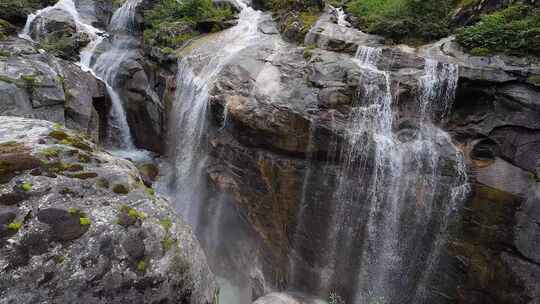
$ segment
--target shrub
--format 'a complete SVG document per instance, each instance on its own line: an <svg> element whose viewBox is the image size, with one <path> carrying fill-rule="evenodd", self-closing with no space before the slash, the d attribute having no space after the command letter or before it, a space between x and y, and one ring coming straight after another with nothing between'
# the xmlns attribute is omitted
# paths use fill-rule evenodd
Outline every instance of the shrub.
<svg viewBox="0 0 540 304"><path fill-rule="evenodd" d="M516 4L497 12L483 16L477 24L458 30L456 37L458 42L477 56L480 49L482 56L491 53L503 53L511 55L526 55L540 56L540 10L523 4Z"/></svg>
<svg viewBox="0 0 540 304"><path fill-rule="evenodd" d="M433 0L429 1L407 0L353 0L347 7L348 11L358 18L363 30L368 32L385 36L399 42L405 41L410 42L424 42L429 41L443 37L449 33L450 14L453 9L453 0Z"/></svg>
<svg viewBox="0 0 540 304"><path fill-rule="evenodd" d="M231 10L227 8L215 8L211 0L187 0L183 1L169 0L160 0L154 7L144 12L145 16L145 24L144 39L147 44L164 48L175 49L181 46L183 43L200 34L195 30L198 23L211 21L220 22L232 18L233 14Z"/></svg>

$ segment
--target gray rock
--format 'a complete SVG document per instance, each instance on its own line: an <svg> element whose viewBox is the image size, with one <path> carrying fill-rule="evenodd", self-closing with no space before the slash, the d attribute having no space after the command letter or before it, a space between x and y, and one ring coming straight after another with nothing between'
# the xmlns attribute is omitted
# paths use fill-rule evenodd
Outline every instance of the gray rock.
<svg viewBox="0 0 540 304"><path fill-rule="evenodd" d="M5 184L0 185L0 195L13 192L14 186L21 181L25 181L28 198L15 206L0 205L1 222L9 222L15 218L23 224L19 230L8 233L0 232L0 303L70 302L93 303L159 302L208 304L213 303L217 289L214 277L207 264L205 256L190 228L182 222L163 198L148 194L136 167L129 161L113 157L76 133L56 127L50 122L21 118L0 116L0 144L10 143L10 147L17 147L42 160L43 173L55 168L56 178L45 175L31 175L29 170L20 170L15 177ZM125 205L133 210L139 220L131 227L125 227L116 222ZM128 195L117 195L107 185L120 181L129 188ZM73 146L57 139L64 136L80 143ZM90 172L95 173L90 179L82 178ZM162 225L161 220L170 221L171 225ZM65 164L60 167L52 167L54 163ZM5 156L4 150L0 150L0 157ZM50 135L54 130L58 136Z"/></svg>
<svg viewBox="0 0 540 304"><path fill-rule="evenodd" d="M319 299L313 298L298 294L288 293L279 293L271 293L260 298L253 302L253 304L324 304L328 302Z"/></svg>
<svg viewBox="0 0 540 304"><path fill-rule="evenodd" d="M384 38L374 35L364 33L354 28L337 25L332 12L327 9L321 16L306 36L305 39L304 44L308 46L312 45L325 50L355 54L359 46L367 46L374 47L381 46L384 42Z"/></svg>
<svg viewBox="0 0 540 304"><path fill-rule="evenodd" d="M89 73L83 71L76 65L49 55L39 53L30 42L16 38L0 41L0 49L11 56L0 58L0 114L43 119L63 124L97 138L100 133L104 133L107 122L110 103L104 84Z"/></svg>

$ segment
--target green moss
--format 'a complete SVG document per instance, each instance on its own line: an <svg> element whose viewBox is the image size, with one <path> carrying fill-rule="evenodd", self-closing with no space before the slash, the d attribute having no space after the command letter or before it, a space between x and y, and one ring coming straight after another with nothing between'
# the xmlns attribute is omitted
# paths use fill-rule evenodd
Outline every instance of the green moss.
<svg viewBox="0 0 540 304"><path fill-rule="evenodd" d="M32 186L34 186L29 182L24 182L21 187L22 190L26 192L28 192L32 190Z"/></svg>
<svg viewBox="0 0 540 304"><path fill-rule="evenodd" d="M145 189L145 193L152 198L155 198L155 190L153 188L147 187Z"/></svg>
<svg viewBox="0 0 540 304"><path fill-rule="evenodd" d="M130 217L135 220L139 220L143 221L146 217L146 215L144 212L138 211L136 209L124 204L119 209L119 210L121 213L125 213Z"/></svg>
<svg viewBox="0 0 540 304"><path fill-rule="evenodd" d="M55 158L59 156L61 150L58 148L54 147L50 147L45 149L40 152L41 154L42 155L48 158Z"/></svg>
<svg viewBox="0 0 540 304"><path fill-rule="evenodd" d="M147 268L146 262L141 260L141 261L138 262L136 267L138 271L143 272L145 272Z"/></svg>
<svg viewBox="0 0 540 304"><path fill-rule="evenodd" d="M313 51L316 47L317 46L312 44L305 47L303 51L303 56L305 60L310 60L313 54Z"/></svg>
<svg viewBox="0 0 540 304"><path fill-rule="evenodd" d="M78 48L75 37L69 34L62 32L58 32L46 36L40 43L40 47L48 53L61 58L65 59L69 59L74 56L77 49Z"/></svg>
<svg viewBox="0 0 540 304"><path fill-rule="evenodd" d="M56 255L54 258L55 262L58 264L60 264L64 262L65 261L65 257L61 255Z"/></svg>
<svg viewBox="0 0 540 304"><path fill-rule="evenodd" d="M0 143L0 154L19 153L25 150L23 144L13 141L7 141L9 142Z"/></svg>
<svg viewBox="0 0 540 304"><path fill-rule="evenodd" d="M101 178L97 180L96 185L97 187L101 188L105 188L105 189L109 188L109 182L105 179L103 178Z"/></svg>
<svg viewBox="0 0 540 304"><path fill-rule="evenodd" d="M165 218L161 220L160 219L160 223L163 228L168 232L172 226L172 220L169 218Z"/></svg>
<svg viewBox="0 0 540 304"><path fill-rule="evenodd" d="M80 212L80 210L76 208L70 207L72 208L68 208L68 213L71 215L78 215Z"/></svg>
<svg viewBox="0 0 540 304"><path fill-rule="evenodd" d="M21 79L28 87L35 87L38 83L36 77L33 75L23 75L22 74Z"/></svg>
<svg viewBox="0 0 540 304"><path fill-rule="evenodd" d="M528 77L527 82L536 86L540 86L540 75L533 75Z"/></svg>
<svg viewBox="0 0 540 304"><path fill-rule="evenodd" d="M77 173L73 173L68 175L69 177L83 180L90 179L98 177L98 174L94 172L79 172Z"/></svg>
<svg viewBox="0 0 540 304"><path fill-rule="evenodd" d="M48 136L60 141L65 140L67 140L69 137L69 135L65 132L62 130L52 130L48 135Z"/></svg>
<svg viewBox="0 0 540 304"><path fill-rule="evenodd" d="M170 250L175 243L175 240L172 239L168 236L167 236L161 241L164 251L166 251Z"/></svg>
<svg viewBox="0 0 540 304"><path fill-rule="evenodd" d="M124 195L129 193L129 190L127 186L123 184L115 184L112 189L113 191L114 192L118 194L122 194Z"/></svg>
<svg viewBox="0 0 540 304"><path fill-rule="evenodd" d="M540 56L540 9L521 4L514 4L505 9L483 16L477 24L458 30L456 37L457 41L463 46L469 50L476 50L480 49L487 53L502 53L511 55L526 56Z"/></svg>
<svg viewBox="0 0 540 304"><path fill-rule="evenodd" d="M79 220L80 225L85 226L87 226L91 224L91 220L87 217L80 217Z"/></svg>
<svg viewBox="0 0 540 304"><path fill-rule="evenodd" d="M19 231L22 226L23 223L18 221L14 221L10 223L7 226L8 229L15 232Z"/></svg>
<svg viewBox="0 0 540 304"><path fill-rule="evenodd" d="M79 153L77 157L78 161L82 163L90 163L91 161L91 156L85 153Z"/></svg>

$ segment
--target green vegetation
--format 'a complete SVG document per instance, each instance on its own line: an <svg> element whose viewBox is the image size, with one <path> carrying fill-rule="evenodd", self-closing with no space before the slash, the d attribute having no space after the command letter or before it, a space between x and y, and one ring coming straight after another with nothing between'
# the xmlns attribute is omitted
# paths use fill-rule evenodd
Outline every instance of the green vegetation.
<svg viewBox="0 0 540 304"><path fill-rule="evenodd" d="M33 185L29 182L26 181L22 184L21 189L26 192L32 191L31 190Z"/></svg>
<svg viewBox="0 0 540 304"><path fill-rule="evenodd" d="M172 239L168 236L166 236L162 241L162 246L164 251L166 251L170 250L175 243L176 241Z"/></svg>
<svg viewBox="0 0 540 304"><path fill-rule="evenodd" d="M121 206L119 210L121 213L125 213L129 215L128 216L134 220L139 220L143 221L146 217L146 215L144 212L138 211L135 209L124 204L124 205Z"/></svg>
<svg viewBox="0 0 540 304"><path fill-rule="evenodd" d="M200 34L199 32L200 24L204 23L211 24L209 31L216 31L221 30L220 23L232 18L233 14L230 9L220 8L214 7L211 0L188 0L179 2L175 0L161 0L152 9L145 11L145 27L144 36L145 42L149 45L156 46L164 50L168 53L172 53L172 50L180 47L187 41Z"/></svg>
<svg viewBox="0 0 540 304"><path fill-rule="evenodd" d="M87 226L91 224L91 220L87 217L80 217L79 220L80 225L85 226Z"/></svg>
<svg viewBox="0 0 540 304"><path fill-rule="evenodd" d="M457 34L457 41L466 48L474 55L480 55L482 56L495 53L503 53L511 55L530 56L540 56L540 9L530 7L526 5L516 4L497 12L483 16L480 22L474 25L460 29Z"/></svg>
<svg viewBox="0 0 540 304"><path fill-rule="evenodd" d="M4 19L14 24L21 25L25 22L28 14L32 13L41 8L52 5L56 2L56 0L2 0L0 3L0 19Z"/></svg>
<svg viewBox="0 0 540 304"><path fill-rule="evenodd" d="M22 222L16 221L12 221L14 222L9 223L7 227L10 230L15 232L19 231L22 226Z"/></svg>
<svg viewBox="0 0 540 304"><path fill-rule="evenodd" d="M172 220L169 218L165 218L161 220L160 219L160 223L163 228L168 232L172 226Z"/></svg>
<svg viewBox="0 0 540 304"><path fill-rule="evenodd" d="M399 42L422 42L434 40L446 36L450 31L449 26L451 13L454 7L454 0L433 0L429 1L407 0L353 0L348 6L348 11L359 18L359 22L365 31L387 37Z"/></svg>
<svg viewBox="0 0 540 304"><path fill-rule="evenodd" d="M124 195L129 193L129 190L127 186L122 184L115 184L112 189L113 191L114 192L118 194L122 194Z"/></svg>
<svg viewBox="0 0 540 304"><path fill-rule="evenodd" d="M0 40L6 39L8 36L16 33L16 28L8 22L2 19L0 19ZM1 57L5 57L7 56L3 56Z"/></svg>
<svg viewBox="0 0 540 304"><path fill-rule="evenodd" d="M147 267L146 263L145 262L145 261L140 260L137 264L137 270L141 272L145 272Z"/></svg>

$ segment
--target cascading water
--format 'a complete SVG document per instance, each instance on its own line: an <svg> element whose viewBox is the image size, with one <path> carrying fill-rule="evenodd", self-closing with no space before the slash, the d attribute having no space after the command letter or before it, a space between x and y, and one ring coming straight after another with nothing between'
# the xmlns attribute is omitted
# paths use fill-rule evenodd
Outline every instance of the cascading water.
<svg viewBox="0 0 540 304"><path fill-rule="evenodd" d="M270 18L261 12L253 9L241 1L236 4L240 9L237 25L222 32L209 35L193 42L188 48L190 52L183 55L179 62L176 80L176 96L170 115L170 134L168 140L168 164L163 170L169 170L158 187L159 191L168 195L178 211L197 232L199 238L207 250L207 255L211 263L224 263L216 260L223 259L223 244L232 237L236 240L243 239L242 232L234 230L237 223L225 225L222 221L227 223L228 206L224 206L225 202L216 202L210 207L214 212L205 209L205 216L212 215L211 222L205 225L201 222L201 209L205 208L204 202L208 193L204 171L206 167L208 123L207 118L209 92L217 76L236 54L245 49L261 43L268 43L269 47L276 47L281 41L278 36L267 35L258 30L259 23ZM218 279L221 287L220 303L251 303L251 292L247 285L227 277ZM223 120L226 122L226 106ZM218 275L232 275L217 272ZM222 231L226 225L227 231Z"/></svg>
<svg viewBox="0 0 540 304"><path fill-rule="evenodd" d="M135 39L131 35L135 30L135 9L141 0L129 0L115 12L108 30L113 34L113 41L105 52L101 49L108 35L84 21L79 14L73 0L60 0L54 5L38 11L28 17L25 27L19 36L22 38L31 40L31 30L37 17L49 11L57 9L65 11L71 15L77 27L77 31L87 33L92 41L81 51L79 64L83 70L91 72L97 78L104 82L112 102L112 106L109 119L110 127L108 134L108 142L113 149L120 151L119 154L128 156L132 158L145 158L147 153L143 151L136 150L127 121L122 99L115 88L120 65L135 52L134 47L138 46Z"/></svg>
<svg viewBox="0 0 540 304"><path fill-rule="evenodd" d="M445 234L451 214L458 208L468 191L467 177L461 153L453 146L450 136L432 124L432 119L441 120L451 107L457 82L457 67L426 59L425 74L420 80L417 107L421 113L419 118L409 122L411 127L404 128L398 125L393 96L391 92L391 74L377 67L382 54L382 49L360 46L356 56L356 61L362 72L356 103L353 107L345 136L345 145L338 156L341 167L339 171L333 196L334 206L329 207L328 223L320 223L320 218L309 219L309 208L321 208L312 196L304 195L293 247L296 256L302 256L302 236L312 234L313 222L319 221L320 225L327 227L320 250L309 266L297 266L298 261L292 263L290 280L293 288L306 288L306 277L318 276L309 280L307 292L317 292L321 295L332 293L339 294L349 303L361 304L382 303L424 303L427 288L441 248L445 245ZM310 165L305 177L305 186L310 183L320 184L321 169L315 169ZM453 176L448 176L440 169L449 165L453 168Z"/></svg>
<svg viewBox="0 0 540 304"><path fill-rule="evenodd" d="M263 15L260 11L255 10L240 1L238 5L241 9L237 25L221 33L214 35L209 39L204 40L204 44L195 42L189 55L183 57L178 65L177 82L177 93L170 120L172 124L169 129L178 131L168 140L172 149L170 153L174 168L167 179L169 191L176 202L180 202L179 209L189 223L196 227L199 215L200 204L202 200L201 193L205 193L204 188L204 178L202 172L205 164L206 150L204 137L207 130L206 120L208 99L208 91L214 79L222 69L235 54L251 45L259 44L265 37L258 29L258 24Z"/></svg>

